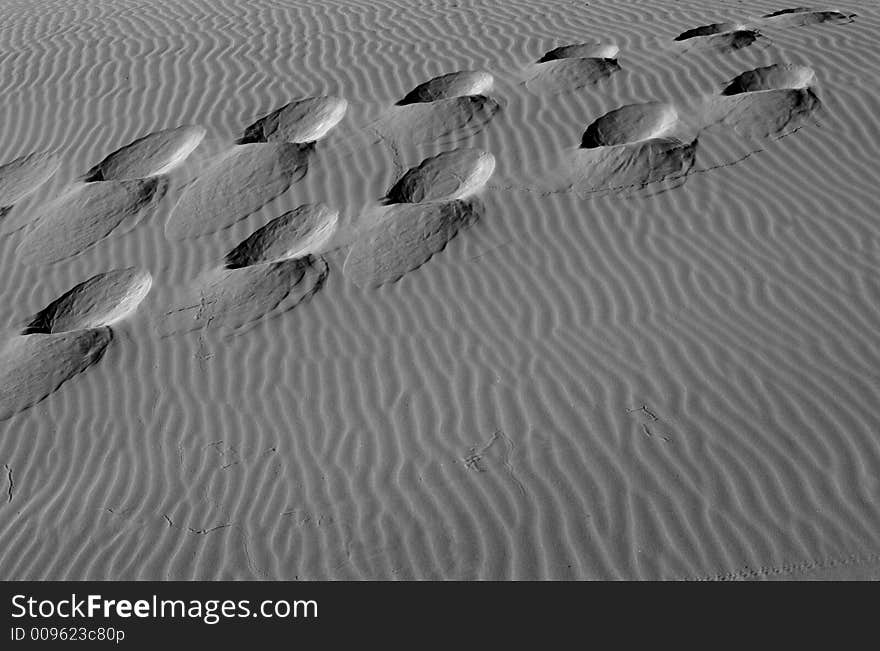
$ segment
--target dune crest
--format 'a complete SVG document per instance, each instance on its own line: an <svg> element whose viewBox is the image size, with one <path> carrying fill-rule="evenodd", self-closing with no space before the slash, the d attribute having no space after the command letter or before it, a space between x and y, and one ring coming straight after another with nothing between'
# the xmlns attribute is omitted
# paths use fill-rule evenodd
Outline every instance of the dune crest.
<svg viewBox="0 0 880 651"><path fill-rule="evenodd" d="M348 102L343 98L331 96L320 96L294 101L269 113L246 128L240 142L241 144L274 142L307 143L316 141L322 138L341 121L347 112Z"/></svg>
<svg viewBox="0 0 880 651"><path fill-rule="evenodd" d="M160 131L146 135L111 153L86 173L83 180L90 182L144 178L169 172L182 163L202 141L206 134L205 128L197 125L186 125Z"/></svg>
<svg viewBox="0 0 880 651"><path fill-rule="evenodd" d="M51 334L113 325L133 313L149 292L152 285L152 275L146 271L130 267L98 274L76 285L31 317L21 334Z"/></svg>
<svg viewBox="0 0 880 651"><path fill-rule="evenodd" d="M285 143L235 145L184 190L166 224L165 231L167 236L177 238L197 237L223 229L248 216L282 193L306 174L312 145Z"/></svg>
<svg viewBox="0 0 880 651"><path fill-rule="evenodd" d="M34 223L18 246L17 253L24 264L31 265L53 263L78 254L109 235L121 225L132 226L154 209L167 190L168 182L158 176L147 179L78 184L61 196L37 209Z"/></svg>

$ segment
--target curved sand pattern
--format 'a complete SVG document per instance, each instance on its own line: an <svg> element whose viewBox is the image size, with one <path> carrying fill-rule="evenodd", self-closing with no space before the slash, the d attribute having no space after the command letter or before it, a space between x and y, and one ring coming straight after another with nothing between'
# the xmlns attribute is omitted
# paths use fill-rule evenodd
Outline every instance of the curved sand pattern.
<svg viewBox="0 0 880 651"><path fill-rule="evenodd" d="M185 125L178 127L159 131L146 135L111 153L86 173L83 180L89 182L146 178L151 176L166 174L182 163L202 141L206 134L205 128L197 125Z"/></svg>
<svg viewBox="0 0 880 651"><path fill-rule="evenodd" d="M339 213L321 204L307 204L285 213L258 229L225 256L225 266L230 269L240 268L262 263L273 262L320 253L337 228Z"/></svg>
<svg viewBox="0 0 880 651"><path fill-rule="evenodd" d="M225 153L184 190L166 224L166 235L175 238L197 237L223 229L248 216L282 193L306 174L312 145L286 143L237 145Z"/></svg>
<svg viewBox="0 0 880 651"><path fill-rule="evenodd" d="M245 129L244 134L240 141L242 145L248 143L271 142L310 143L321 139L344 118L349 103L343 98L331 96L319 96L291 102L261 118Z"/></svg>
<svg viewBox="0 0 880 651"><path fill-rule="evenodd" d="M14 337L3 343L0 352L0 422L34 405L58 389L64 382L98 362L112 339L112 331L108 328L98 328L53 334L34 334Z"/></svg>
<svg viewBox="0 0 880 651"><path fill-rule="evenodd" d="M852 22L856 15L852 13L845 13L834 10L816 10L802 7L793 9L783 10L763 15L761 23L769 27L787 28L792 27L801 27L826 23L835 24L843 24Z"/></svg>
<svg viewBox="0 0 880 651"><path fill-rule="evenodd" d="M146 271L130 267L98 274L78 284L31 317L21 334L53 334L112 325L132 314L149 292L152 285L152 275Z"/></svg>
<svg viewBox="0 0 880 651"><path fill-rule="evenodd" d="M463 148L442 153L426 159L422 163L406 172L387 193L386 200L392 203L416 203L430 201L462 199L480 189L490 178L495 168L495 158L491 153L476 149Z"/></svg>
<svg viewBox="0 0 880 651"><path fill-rule="evenodd" d="M362 231L348 253L343 268L344 275L352 282L362 288L375 287L396 281L407 273L419 268L445 247L448 242L463 228L470 225L481 217L483 210L482 202L475 198L419 204L396 204L381 212L376 222Z"/></svg>
<svg viewBox="0 0 880 651"><path fill-rule="evenodd" d="M166 192L168 185L164 178L155 177L147 179L103 182L76 185L61 196L35 210L34 222L18 246L17 253L24 264L31 265L53 263L78 254L109 235L121 225L132 226L155 209L156 205Z"/></svg>
<svg viewBox="0 0 880 651"><path fill-rule="evenodd" d="M398 107L411 104L432 102L466 96L484 95L493 87L494 77L486 71L459 71L438 76L418 85L397 102Z"/></svg>
<svg viewBox="0 0 880 651"><path fill-rule="evenodd" d="M505 111L467 146L492 151L499 163L484 199L491 214L421 269L377 292L360 291L340 275L329 278L317 299L235 336L214 330L158 339L151 319L131 318L123 334L134 345L110 346L98 367L79 375L41 404L0 424L0 575L11 580L472 580L876 578L880 515L876 507L880 454L877 246L880 130L876 129L878 3L839 0L841 12L859 11L854 23L765 31L772 44L717 57L680 56L671 39L685 28L728 18L731 2L546 2L523 2L276 2L29 2L0 3L5 146L11 155L47 149L64 153L63 173L80 174L108 153L98 133L141 134L165 124L197 123L236 138L247 123L300 93L345 95L353 122L368 122L418 80L440 70L486 68L494 73ZM779 60L814 67L829 110L822 127L771 142L749 142L728 129L701 133L696 168L682 186L659 183L624 202L614 192L585 203L572 193L523 190L565 150L576 146L590 121L616 107L656 97L684 111L740 73ZM22 316L50 301L32 292L49 284L60 291L99 271L136 264L153 272L155 284L136 317L247 236L243 223L204 240L166 240L162 213L126 237L111 237L67 265L25 267L13 252L24 230L3 237L3 306ZM626 74L551 100L516 84L523 65L551 46L595 38L617 42ZM265 220L309 200L337 207L362 206L382 195L397 178L390 150L369 146L322 174L312 173ZM407 166L451 147L430 145L400 151ZM784 6L746 0L739 11L754 16ZM52 179L26 200L29 206L57 188Z"/></svg>
<svg viewBox="0 0 880 651"><path fill-rule="evenodd" d="M158 324L159 333L167 335L214 327L238 328L271 314L278 314L292 309L319 291L330 271L324 259L306 255L302 257L242 267L212 269L202 274L175 299Z"/></svg>
<svg viewBox="0 0 880 651"><path fill-rule="evenodd" d="M57 154L50 152L39 152L22 156L0 166L0 208L10 207L36 190L54 175L60 164L60 158Z"/></svg>

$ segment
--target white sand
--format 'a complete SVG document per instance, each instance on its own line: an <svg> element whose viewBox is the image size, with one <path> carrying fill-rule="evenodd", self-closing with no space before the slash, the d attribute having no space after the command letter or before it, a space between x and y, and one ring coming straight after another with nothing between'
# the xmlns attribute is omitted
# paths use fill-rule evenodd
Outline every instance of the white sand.
<svg viewBox="0 0 880 651"><path fill-rule="evenodd" d="M877 165L880 7L846 0L813 11L777 13L786 4L653 0L532 3L521 0L396 1L8 0L0 3L0 205L0 270L4 329L0 352L0 579L782 579L876 578L880 564L880 329L880 172ZM411 191L387 194L413 169ZM39 327L20 333L45 308Z"/></svg>

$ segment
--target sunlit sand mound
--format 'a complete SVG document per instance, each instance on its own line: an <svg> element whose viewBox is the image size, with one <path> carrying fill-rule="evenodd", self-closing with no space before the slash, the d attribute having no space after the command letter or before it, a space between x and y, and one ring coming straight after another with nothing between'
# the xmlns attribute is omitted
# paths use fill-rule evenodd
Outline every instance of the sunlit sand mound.
<svg viewBox="0 0 880 651"><path fill-rule="evenodd" d="M395 204L379 212L376 222L363 229L349 251L343 267L344 276L360 287L374 287L397 280L405 274L423 265L464 227L479 219L483 211L483 206L479 199L473 197L469 199L419 204Z"/></svg>
<svg viewBox="0 0 880 651"><path fill-rule="evenodd" d="M61 384L97 362L112 339L112 332L108 327L80 330L58 334L34 334L14 337L3 344L0 350L0 420L4 420L32 406L59 388Z"/></svg>
<svg viewBox="0 0 880 651"><path fill-rule="evenodd" d="M612 55L605 57L594 57L560 56L557 51L561 49L552 50L546 54L526 72L526 86L531 92L554 93L576 90L594 85L622 69L616 59L618 48L610 45L596 47L597 53ZM575 49L572 52L583 46L568 46Z"/></svg>
<svg viewBox="0 0 880 651"><path fill-rule="evenodd" d="M223 267L209 270L201 275L176 299L157 325L163 335L213 327L237 328L267 315L287 311L313 295L321 288L329 270L324 259L307 255L297 258L231 269Z"/></svg>
<svg viewBox="0 0 880 651"><path fill-rule="evenodd" d="M0 208L10 207L33 192L52 177L60 166L60 157L54 153L46 152L38 152L23 156L0 166Z"/></svg>
<svg viewBox="0 0 880 651"><path fill-rule="evenodd" d="M308 98L292 102L264 116L245 129L241 143L275 142L306 143L313 142L322 138L343 119L348 107L348 102L343 98L331 96L321 96Z"/></svg>
<svg viewBox="0 0 880 651"><path fill-rule="evenodd" d="M438 141L454 143L479 133L492 119L502 107L495 100L482 94L392 107L385 116L375 123L374 128L385 137L401 142L408 142L414 144L423 144Z"/></svg>
<svg viewBox="0 0 880 651"><path fill-rule="evenodd" d="M792 9L786 9L764 15L760 23L769 27L775 27L782 28L807 26L825 23L837 24L851 23L857 14L845 13L834 10L816 10L802 7Z"/></svg>
<svg viewBox="0 0 880 651"><path fill-rule="evenodd" d="M223 229L244 218L287 190L291 184L302 178L307 172L309 155L313 148L309 145L286 143L236 145L224 154L199 177L185 189L166 224L165 231L167 236L179 238L200 236Z"/></svg>
<svg viewBox="0 0 880 651"><path fill-rule="evenodd" d="M86 173L84 180L89 182L143 178L167 173L183 162L202 141L206 133L205 128L197 125L187 125L155 132L136 140L110 154Z"/></svg>
<svg viewBox="0 0 880 651"><path fill-rule="evenodd" d="M442 153L424 160L417 166L407 171L387 193L386 200L391 203L415 203L429 201L461 199L479 190L490 178L495 168L495 157L490 153L476 149L463 148Z"/></svg>
<svg viewBox="0 0 880 651"><path fill-rule="evenodd" d="M587 43L573 44L560 46L550 50L543 55L537 62L540 63L564 59L590 58L611 59L615 59L619 53L619 46L610 43L588 42Z"/></svg>
<svg viewBox="0 0 880 651"><path fill-rule="evenodd" d="M334 233L338 223L338 212L320 204L307 204L287 212L271 221L253 233L225 256L225 267L233 269L269 262L275 262L321 252L323 246Z"/></svg>
<svg viewBox="0 0 880 651"><path fill-rule="evenodd" d="M659 101L624 106L609 112L595 120L584 132L580 147L566 155L562 164L551 172L548 182L555 189L571 189L580 194L587 195L599 192L626 193L663 180L684 177L693 165L698 141L682 123L674 106Z"/></svg>
<svg viewBox="0 0 880 651"><path fill-rule="evenodd" d="M790 133L805 125L822 106L821 101L812 89L815 78L813 70L807 67L787 64L775 64L744 72L732 80L721 92L720 96L709 102L705 119L706 124L716 123L732 128L743 136L761 138L776 137Z"/></svg>
<svg viewBox="0 0 880 651"><path fill-rule="evenodd" d="M815 79L815 72L810 68L805 66L789 64L775 64L744 72L733 79L723 91L721 95L734 95L749 92L783 89L801 89L810 86Z"/></svg>
<svg viewBox="0 0 880 651"><path fill-rule="evenodd" d="M490 73L482 71L459 71L438 76L417 86L398 101L397 105L402 106L417 103L422 103L467 96L484 95L493 87L494 79Z"/></svg>
<svg viewBox="0 0 880 651"><path fill-rule="evenodd" d="M78 184L61 196L39 207L36 211L34 223L18 247L18 255L25 264L48 264L76 255L107 236L120 225L133 226L143 217L153 211L167 189L167 183L161 176L147 179Z"/></svg>
<svg viewBox="0 0 880 651"><path fill-rule="evenodd" d="M75 330L86 329L111 325L133 313L149 292L152 284L152 278L149 272L130 267L96 275L77 285L52 302L32 317L22 331L22 334L52 334Z"/></svg>

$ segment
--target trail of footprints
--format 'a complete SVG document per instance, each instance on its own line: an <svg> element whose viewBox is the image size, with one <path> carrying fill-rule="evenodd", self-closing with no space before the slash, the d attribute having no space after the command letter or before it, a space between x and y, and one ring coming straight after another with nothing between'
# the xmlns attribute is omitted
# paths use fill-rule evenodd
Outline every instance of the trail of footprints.
<svg viewBox="0 0 880 651"><path fill-rule="evenodd" d="M341 245L334 239L340 224L338 211L321 203L308 203L270 220L179 291L156 320L162 336L211 327L238 327L274 312L291 309L320 290L331 270L323 254L346 246L342 275L360 288L370 288L393 282L428 262L458 233L484 216L485 208L478 194L495 171L495 157L489 152L455 145L486 127L503 106L490 96L495 78L487 71L458 71L419 84L365 128L393 148L402 143L453 146L407 170L373 206L365 207ZM683 182L693 166L701 130L713 127L729 128L746 137L770 138L798 129L821 106L811 68L779 63L743 72L695 109L685 110L663 101L624 105L595 118L547 177L537 181L543 191L624 193L663 181ZM296 100L256 120L182 189L164 227L166 238L175 239L205 237L243 220L306 176L317 143L344 119L349 105L343 97L323 96ZM207 136L200 125L185 125L148 134L106 156L54 198L36 206L16 252L25 265L49 265L72 257L148 217L170 189L169 175L182 166ZM99 361L113 339L113 325L133 314L150 291L153 279L147 271L128 268L107 271L82 281L20 324L19 332L0 344L0 421L9 418L45 398L66 381ZM621 70L615 44L586 42L555 47L522 71L520 82L529 92L548 96L597 86ZM797 7L738 22L721 22L689 29L674 39L691 47L728 51L748 47L762 38L759 30L851 21L854 15ZM62 160L54 152L36 152L0 165L0 217L55 176Z"/></svg>

